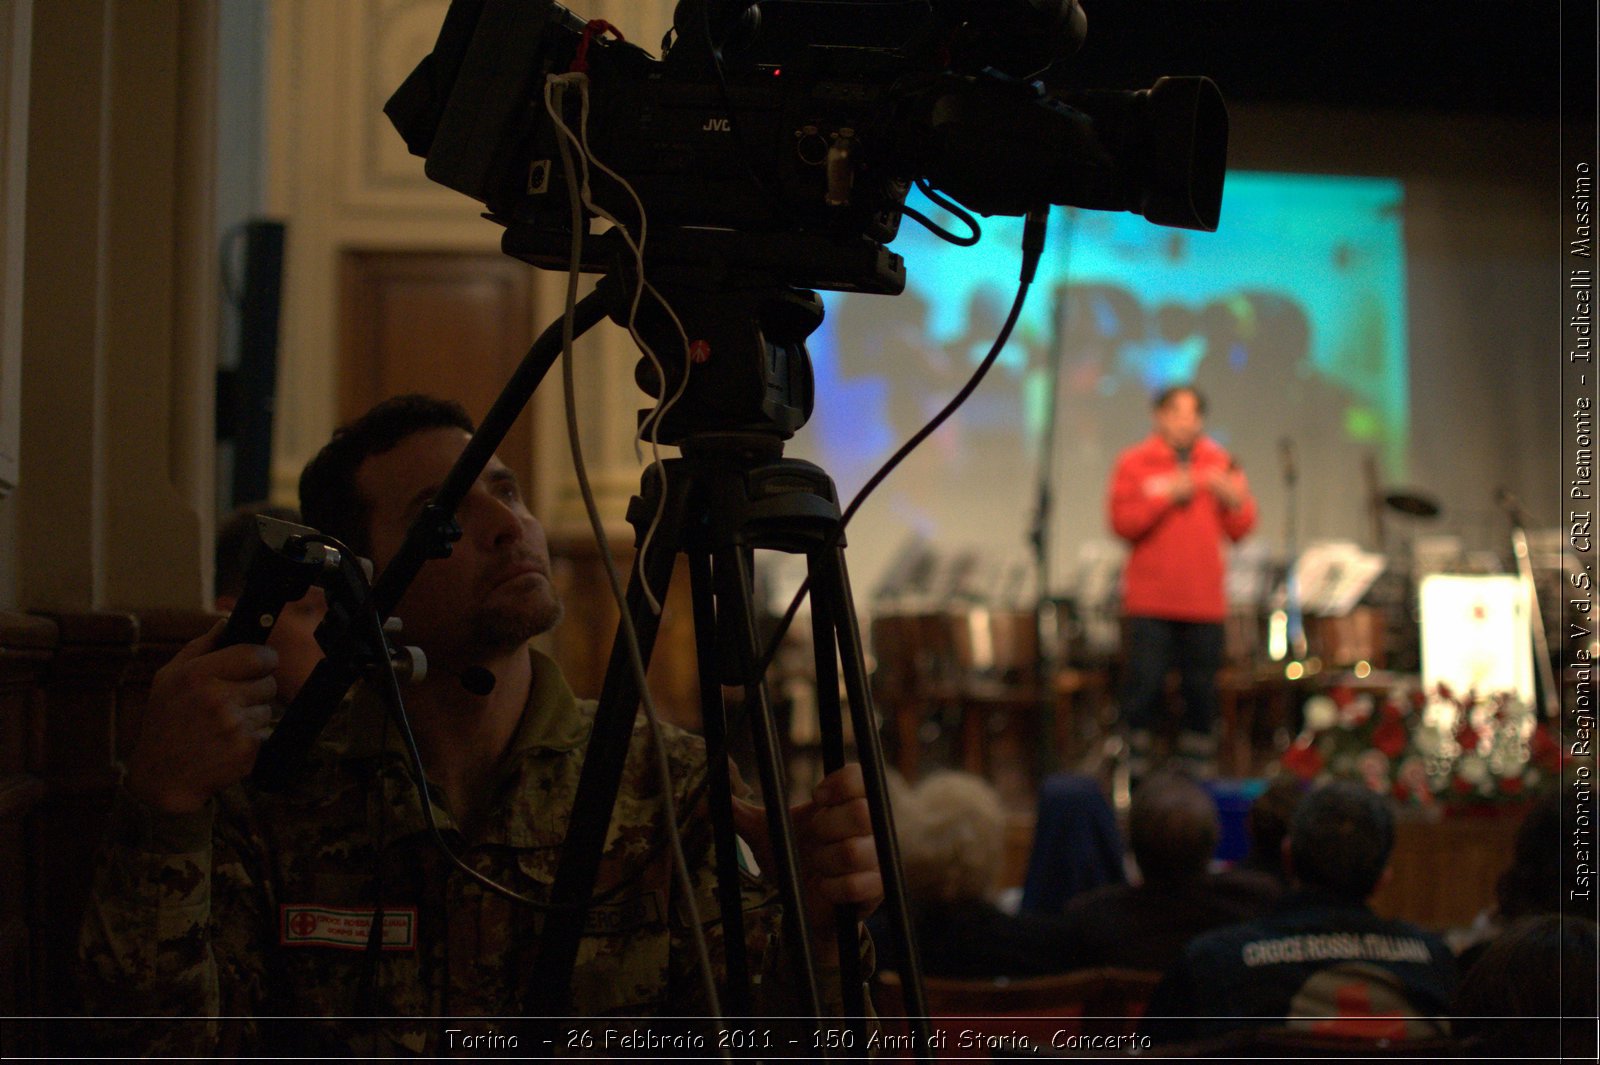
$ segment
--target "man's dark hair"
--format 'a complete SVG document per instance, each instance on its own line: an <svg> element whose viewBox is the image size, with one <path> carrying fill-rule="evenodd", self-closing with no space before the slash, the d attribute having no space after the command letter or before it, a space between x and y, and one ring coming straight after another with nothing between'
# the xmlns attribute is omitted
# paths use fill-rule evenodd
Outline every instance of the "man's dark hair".
<svg viewBox="0 0 1600 1065"><path fill-rule="evenodd" d="M1193 396L1197 411L1201 416L1205 415L1207 406L1205 398L1198 388L1191 384L1181 384L1165 387L1156 394L1152 403L1152 409L1158 411L1164 408L1180 394L1187 393Z"/></svg>
<svg viewBox="0 0 1600 1065"><path fill-rule="evenodd" d="M1251 804L1246 818L1251 844L1244 864L1282 876L1282 842L1288 835L1291 819L1305 792L1305 783L1294 774L1279 774Z"/></svg>
<svg viewBox="0 0 1600 1065"><path fill-rule="evenodd" d="M1292 818L1289 839L1293 874L1306 885L1322 889L1352 901L1364 901L1372 894L1388 861L1394 840L1393 816L1387 799L1361 784L1337 780L1310 793L1301 802Z"/></svg>
<svg viewBox="0 0 1600 1065"><path fill-rule="evenodd" d="M1590 920L1553 913L1519 919L1501 932L1463 976L1452 1005L1452 1030L1472 1055L1522 1060L1535 1054L1569 1060L1595 1060L1597 928Z"/></svg>
<svg viewBox="0 0 1600 1065"><path fill-rule="evenodd" d="M1129 816L1129 842L1146 883L1180 884L1197 878L1204 874L1218 842L1219 824L1215 803L1211 796L1192 779L1174 772L1163 772L1147 778L1134 793Z"/></svg>
<svg viewBox="0 0 1600 1065"><path fill-rule="evenodd" d="M214 577L214 597L236 598L244 591L245 575L242 555L256 516L264 516L298 524L301 520L299 513L294 508L261 502L242 505L234 511L218 530L215 542Z"/></svg>
<svg viewBox="0 0 1600 1065"><path fill-rule="evenodd" d="M1521 917L1565 911L1578 916L1593 912L1586 900L1564 889L1562 878L1562 805L1566 805L1566 824L1570 830L1581 812L1574 801L1576 794L1571 788L1546 795L1528 811L1517 831L1511 863L1497 880L1496 889L1500 919L1507 922Z"/></svg>
<svg viewBox="0 0 1600 1065"><path fill-rule="evenodd" d="M355 482L356 471L366 459L389 451L417 432L440 428L458 428L470 433L475 431L474 423L459 403L416 394L406 394L384 400L355 420L337 429L331 439L304 468L299 483L301 509L306 524L338 539L358 553L367 556L371 549L368 527L370 515L369 504L358 491Z"/></svg>

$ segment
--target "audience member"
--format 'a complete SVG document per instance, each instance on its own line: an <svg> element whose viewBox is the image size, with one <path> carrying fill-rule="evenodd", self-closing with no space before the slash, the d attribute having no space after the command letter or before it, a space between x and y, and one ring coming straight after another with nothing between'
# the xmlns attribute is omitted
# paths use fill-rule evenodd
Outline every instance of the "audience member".
<svg viewBox="0 0 1600 1065"><path fill-rule="evenodd" d="M1039 915L1004 913L994 902L1003 863L1006 820L998 792L983 779L963 771L934 772L896 801L895 810L907 898L924 975L972 979L1001 976L1024 977L1063 971L1071 966L1070 950L1060 919ZM875 933L883 967L893 969L900 963L888 934Z"/></svg>
<svg viewBox="0 0 1600 1065"><path fill-rule="evenodd" d="M1136 885L1107 885L1070 899L1064 917L1077 950L1076 963L1085 966L1111 966L1149 970L1166 970L1195 936L1211 929L1251 918L1266 909L1274 896L1268 892L1255 895L1220 888L1218 877L1207 870L1220 833L1216 807L1210 795L1191 778L1164 770L1144 780L1134 794L1129 819L1130 843L1141 879Z"/></svg>
<svg viewBox="0 0 1600 1065"><path fill-rule="evenodd" d="M1595 924L1582 918L1547 913L1514 921L1486 947L1480 960L1465 974L1454 1002L1454 1034L1462 1040L1464 1050L1475 1055L1509 1058L1540 1057L1593 1061L1596 1057L1597 945Z"/></svg>
<svg viewBox="0 0 1600 1065"><path fill-rule="evenodd" d="M1163 979L1149 1005L1144 1032L1159 1041L1192 1039L1237 1028L1280 1024L1324 1034L1401 1038L1439 1035L1456 980L1455 961L1441 939L1407 922L1377 917L1366 902L1386 877L1395 832L1388 800L1358 784L1335 781L1309 794L1296 810L1285 847L1285 861L1293 888L1271 912L1253 921L1214 930L1194 940Z"/></svg>
<svg viewBox="0 0 1600 1065"><path fill-rule="evenodd" d="M1511 861L1496 883L1496 906L1481 913L1469 928L1453 931L1446 939L1457 953L1460 972L1467 972L1504 928L1523 917L1567 912L1580 917L1591 911L1563 890L1562 861L1561 798L1554 792L1530 807L1516 833ZM1577 810L1568 809L1569 826Z"/></svg>
<svg viewBox="0 0 1600 1065"><path fill-rule="evenodd" d="M276 702L282 707L290 703L323 655L314 635L326 614L327 605L323 590L313 585L303 597L285 605L267 642L277 653L277 666L273 673L277 688ZM253 505L239 508L217 531L215 559L214 609L230 614L244 590L247 575L242 557L254 520L258 515L298 524L301 520L298 512L292 508L272 505Z"/></svg>
<svg viewBox="0 0 1600 1065"><path fill-rule="evenodd" d="M1217 874L1216 885L1220 891L1232 893L1248 900L1263 898L1275 899L1289 886L1283 862L1283 846L1293 814L1305 791L1305 783L1296 775L1285 773L1274 778L1250 805L1246 820L1250 846L1245 857L1234 866Z"/></svg>
<svg viewBox="0 0 1600 1065"><path fill-rule="evenodd" d="M582 939L571 977L570 1016L703 1016L708 1007L686 904L691 894L703 919L713 979L723 957L709 818L689 802L707 758L701 739L664 725L656 749L641 717L630 736L594 897L581 917L548 906L588 749L596 706L576 700L556 664L528 644L561 619L543 528L525 505L511 470L492 457L455 510L462 532L449 556L423 566L396 608L408 640L425 650L431 669L404 693L425 781L411 775L380 691L358 684L281 790L259 789L247 778L269 726L276 653L261 646L213 647L220 627L192 642L155 676L147 709L116 798L79 940L87 1011L120 1019L113 1034L125 1056L392 1057L451 1053L499 1028L488 1021L562 1011L546 998L536 958L554 921L578 922ZM435 493L472 439L473 424L458 404L409 395L384 402L336 434L301 475L306 521L384 566L396 557L414 516ZM832 1013L841 1009L836 927L842 907L874 908L882 892L860 766L849 765L826 776L793 818L820 979ZM799 1004L773 887L749 876L736 885L746 916L754 1005L765 1016L795 1016ZM666 839L662 760L669 766L691 883L680 887ZM758 854L769 846L759 811L740 831ZM460 682L465 670L482 667L497 681L488 691ZM532 902L513 903L481 878ZM463 864L446 860L439 836Z"/></svg>
<svg viewBox="0 0 1600 1065"><path fill-rule="evenodd" d="M1059 917L1069 899L1084 891L1107 884L1119 884L1125 882L1123 841L1114 813L1096 779L1082 775L1059 772L1048 777L1041 786L1032 847L1025 876L1021 911Z"/></svg>

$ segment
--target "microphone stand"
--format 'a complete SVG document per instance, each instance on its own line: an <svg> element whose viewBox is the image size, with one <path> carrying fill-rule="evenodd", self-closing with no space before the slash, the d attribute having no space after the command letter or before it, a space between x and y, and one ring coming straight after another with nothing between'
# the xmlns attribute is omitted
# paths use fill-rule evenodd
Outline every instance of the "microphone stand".
<svg viewBox="0 0 1600 1065"><path fill-rule="evenodd" d="M1048 381L1043 432L1039 454L1035 509L1029 540L1033 552L1036 596L1035 620L1038 651L1036 663L1039 702L1047 711L1054 706L1050 688L1055 672L1060 635L1060 614L1050 608L1051 521L1053 509L1053 492L1056 473L1055 454L1060 368L1064 345L1063 319L1067 308L1066 285L1057 286L1052 307L1052 336L1047 358Z"/></svg>
<svg viewBox="0 0 1600 1065"><path fill-rule="evenodd" d="M1285 438L1280 442L1285 492L1285 551L1287 560L1286 581L1286 631L1288 652L1294 660L1304 660L1308 651L1301 598L1297 579L1298 523L1297 487L1298 478L1291 439Z"/></svg>
<svg viewBox="0 0 1600 1065"><path fill-rule="evenodd" d="M1560 702L1551 660L1550 647L1545 629L1532 567L1526 531L1526 516L1517 497L1502 487L1496 493L1496 500L1506 512L1510 521L1512 549L1518 569L1519 579L1525 590L1525 602L1529 610L1536 672L1543 697L1540 701L1546 718L1557 719L1560 712Z"/></svg>

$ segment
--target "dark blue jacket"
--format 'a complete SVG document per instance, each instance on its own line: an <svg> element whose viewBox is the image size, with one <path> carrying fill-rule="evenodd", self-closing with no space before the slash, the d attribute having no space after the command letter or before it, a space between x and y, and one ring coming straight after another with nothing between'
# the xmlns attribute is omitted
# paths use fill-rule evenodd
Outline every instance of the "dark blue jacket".
<svg viewBox="0 0 1600 1065"><path fill-rule="evenodd" d="M1307 889L1289 894L1263 918L1214 930L1195 939L1162 981L1149 1004L1141 1031L1157 1041L1193 1040L1244 1027L1280 1026L1290 1019L1309 1030L1335 1034L1386 1035L1399 1038L1441 1034L1456 980L1456 964L1441 939L1406 921L1380 918L1364 905Z"/></svg>

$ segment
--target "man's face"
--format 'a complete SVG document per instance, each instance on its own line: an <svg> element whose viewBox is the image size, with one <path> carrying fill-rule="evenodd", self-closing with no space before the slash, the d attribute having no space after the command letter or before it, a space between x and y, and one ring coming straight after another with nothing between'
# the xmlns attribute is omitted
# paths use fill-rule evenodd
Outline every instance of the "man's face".
<svg viewBox="0 0 1600 1065"><path fill-rule="evenodd" d="M1153 415L1157 433L1171 446L1180 450L1192 447L1203 431L1203 417L1199 411L1196 397L1192 392L1180 391L1173 394Z"/></svg>
<svg viewBox="0 0 1600 1065"><path fill-rule="evenodd" d="M444 661L473 661L485 655L512 650L558 623L562 609L551 582L548 549L543 529L522 501L514 474L497 458L492 458L456 512L463 534L448 558L425 562L395 612L404 620L401 639ZM457 428L436 428L414 433L388 452L367 458L356 471L355 485L370 509L369 532L374 565L380 573L398 550L412 520L433 497L471 437Z"/></svg>

